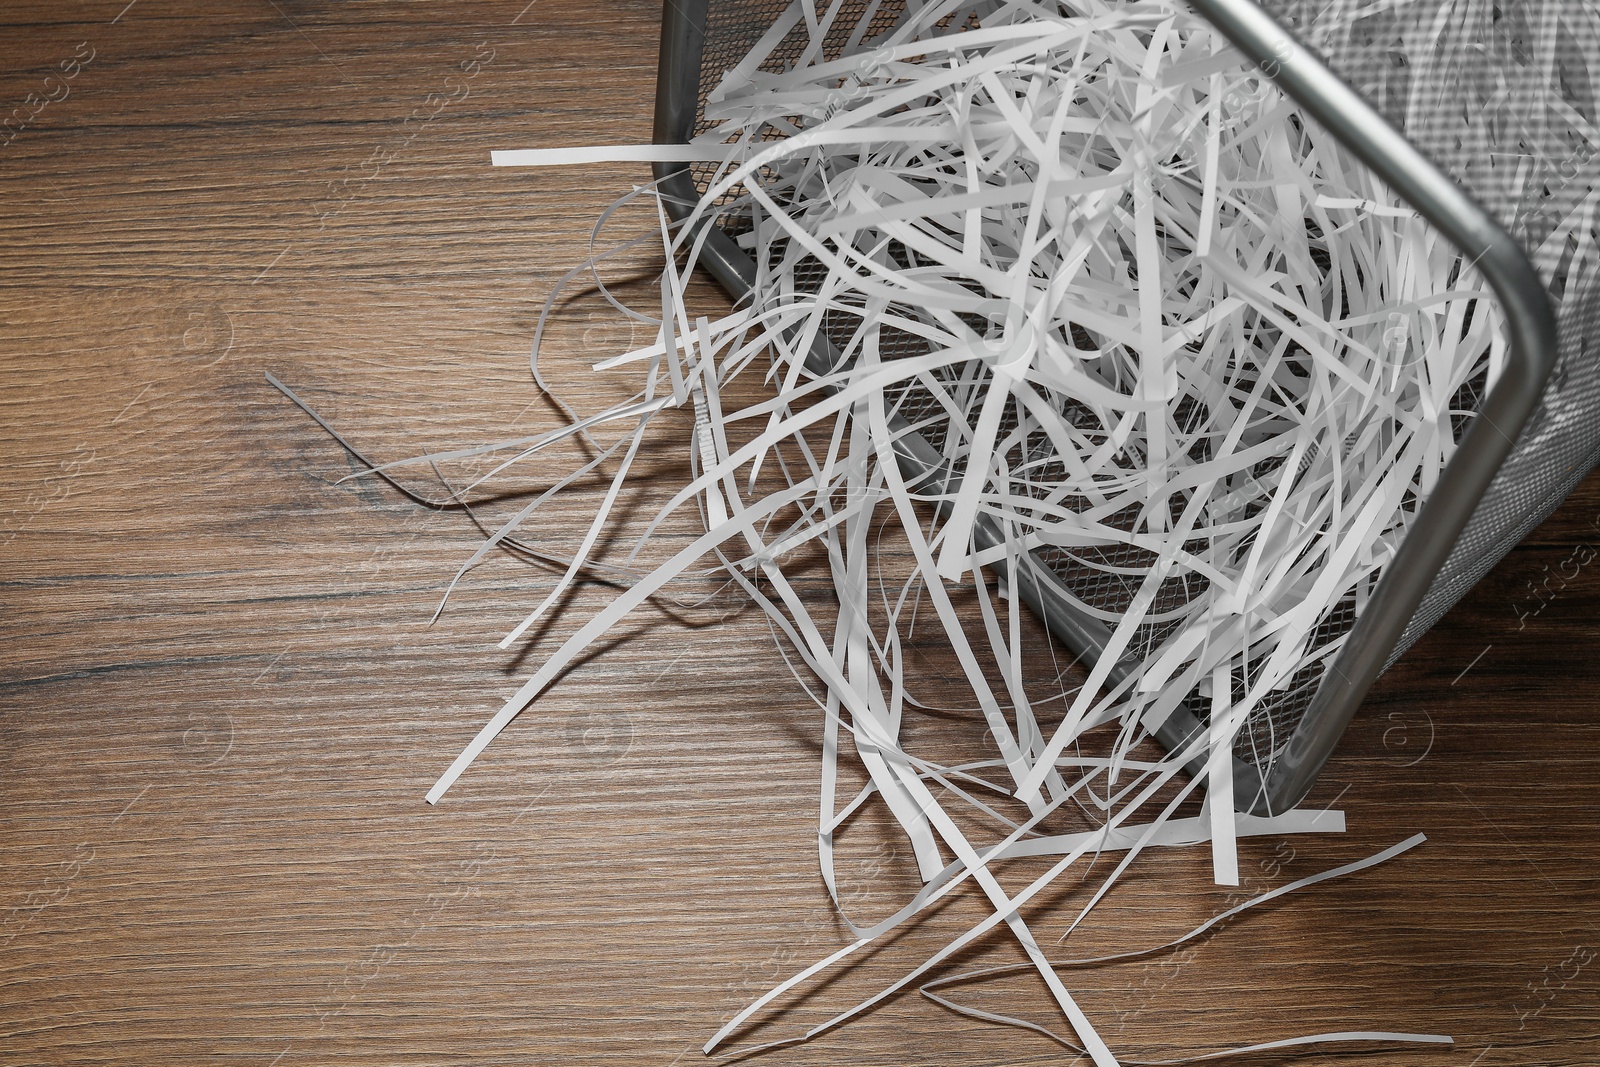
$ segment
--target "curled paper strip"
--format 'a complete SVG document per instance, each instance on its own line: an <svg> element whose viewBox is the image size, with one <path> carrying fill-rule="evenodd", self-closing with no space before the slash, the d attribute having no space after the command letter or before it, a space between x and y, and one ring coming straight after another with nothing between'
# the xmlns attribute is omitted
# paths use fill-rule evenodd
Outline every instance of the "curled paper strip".
<svg viewBox="0 0 1600 1067"><path fill-rule="evenodd" d="M1393 858L1424 841L1424 835L1418 834L1371 857L1302 879L1255 897L1208 920L1181 937L1161 945L1145 949L1087 959L1055 962L1056 967L1082 967L1136 958L1161 953L1190 941L1245 911L1310 885L1363 870ZM1126 1067L1158 1067L1302 1045L1341 1042L1424 1043L1451 1044L1453 1039L1442 1035L1387 1032L1358 1031L1317 1034L1243 1046L1218 1052L1167 1060L1120 1060ZM919 990L925 997L958 1014L1035 1032L1081 1054L1086 1050L1035 1023L961 1005L932 991L945 987L1021 971L1028 965L1012 964L952 975L926 983Z"/></svg>
<svg viewBox="0 0 1600 1067"><path fill-rule="evenodd" d="M1272 695L1321 676L1430 491L1506 355L1495 303L1469 263L1204 23L1172 0L877 4L850 29L842 3L795 2L706 98L707 129L689 145L497 151L496 165L568 165L615 159L709 164L705 193L680 223L658 201L662 306L653 343L602 361L596 371L637 375L637 394L556 434L499 444L519 462L559 436L633 427L605 450L613 480L557 585L503 641L513 643L586 572L658 412L688 407L695 419L684 449L693 471L644 534L682 507L699 507L706 532L629 586L546 658L428 791L432 803L575 658L638 606L709 562L767 615L783 651L821 711L820 870L837 906L833 835L866 801L881 800L907 837L925 888L889 919L853 930L858 939L758 998L708 1042L710 1052L772 1002L964 885L985 894L993 912L897 983L810 1032L820 1033L912 983L996 927L1007 927L1069 1022L1079 1047L1100 1067L1118 1063L1034 937L1022 911L1046 886L1105 852L1124 854L1080 904L1075 929L1145 847L1209 843L1216 882L1236 885L1238 836L1343 829L1338 813L1289 812L1264 821L1235 814L1234 752L1266 768L1286 740L1260 711ZM1097 581L1066 584L1065 596L1109 635L1082 685L1042 700L1023 672L1020 606L1003 583L1053 562ZM920 708L904 667L909 627L932 617L948 643L994 747L963 763L940 762L902 743L902 724ZM690 313L687 282L714 227L722 226L756 265L751 298L718 318ZM1206 704L1206 728L1162 760L1138 755L1154 728L1193 695ZM819 613L794 586L786 562L810 554L830 561L836 610ZM1046 855L1056 862L1019 892L1001 885L1001 864ZM1251 1047L1255 1050L1328 1040L1445 1041L1427 1034L1319 1034ZM840 808L840 760L854 752L870 784ZM910 567L897 586L886 577L878 549L887 525ZM732 383L760 374L763 398L734 406ZM1200 817L1176 815L1198 789L1208 798ZM964 623L959 599L975 601L979 621ZM494 537L528 523L531 506ZM1069 812L1090 828L1060 830Z"/></svg>

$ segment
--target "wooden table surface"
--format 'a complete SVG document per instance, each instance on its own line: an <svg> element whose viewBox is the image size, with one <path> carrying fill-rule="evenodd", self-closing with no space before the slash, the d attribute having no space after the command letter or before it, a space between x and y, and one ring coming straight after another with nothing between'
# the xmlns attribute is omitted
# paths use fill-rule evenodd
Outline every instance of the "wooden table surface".
<svg viewBox="0 0 1600 1067"><path fill-rule="evenodd" d="M0 160L0 1064L691 1064L720 1023L770 985L846 941L828 909L816 865L817 720L755 615L724 604L644 610L517 722L436 808L422 794L510 690L610 592L585 585L561 617L511 653L495 643L554 583L551 571L502 553L467 575L436 623L431 612L481 537L465 512L421 507L374 479L341 480L359 465L263 378L271 371L370 455L387 459L551 429L562 416L531 384L526 358L539 305L584 254L595 213L648 174L642 165L536 172L490 168L490 149L647 140L660 10L654 0L413 2L23 0L0 10L0 106L13 109ZM1249 1064L1592 1065L1600 1055L1600 631L1600 482L1592 479L1380 682L1310 800L1347 811L1349 833L1242 845L1245 892L1335 867L1423 830L1429 843L1395 862L1251 912L1183 953L1065 973L1115 1051L1159 1060L1314 1031L1385 1029L1454 1034L1456 1046L1360 1053L1349 1048L1240 1058ZM1043 1038L954 1016L911 992L812 1042L763 1056L771 1064L1029 1064L1073 1059ZM1164 942L1239 899L1209 883L1206 856L1170 849L1140 862L1066 947L1081 956ZM983 909L968 897L749 1030L744 1040L785 1038L872 993L922 960ZM634 341L593 292L577 289L546 340L550 378L589 412L623 393L587 364ZM843 892L864 919L885 915L910 890L909 851L872 815L841 839ZM514 470L474 507L490 523L571 468L572 450ZM542 513L527 534L554 553L572 547L600 488L587 483ZM1059 1027L1040 985L1024 976L961 995ZM1068 885L1029 915L1052 940L1064 928L1080 890ZM629 297L648 302L651 257L644 251L608 271ZM646 459L664 486L683 471L671 441ZM961 957L965 964L1018 958L1000 937ZM721 297L702 284L691 301L714 314Z"/></svg>

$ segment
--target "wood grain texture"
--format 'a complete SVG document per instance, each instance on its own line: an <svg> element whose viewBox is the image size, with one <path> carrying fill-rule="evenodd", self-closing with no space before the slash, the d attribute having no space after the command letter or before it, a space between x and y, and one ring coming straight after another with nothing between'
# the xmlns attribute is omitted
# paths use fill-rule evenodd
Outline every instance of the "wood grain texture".
<svg viewBox="0 0 1600 1067"><path fill-rule="evenodd" d="M341 481L356 465L262 378L270 370L373 456L387 459L555 427L560 415L531 387L526 353L545 294L586 252L591 219L645 169L491 170L490 148L647 140L660 9L654 0L607 3L247 0L20 3L0 9L0 105L33 117L0 151L0 1064L689 1064L719 1024L769 985L843 943L815 869L816 721L756 616L721 604L643 611L515 724L436 809L421 802L434 778L548 648L610 594L586 585L530 648L501 654L494 643L553 583L549 571L500 555L469 574L437 623L428 618L479 535L464 513L420 507L373 480ZM1593 478L1381 681L1311 799L1349 812L1347 836L1244 844L1245 889L1259 890L1363 856L1421 829L1430 843L1393 864L1249 914L1184 953L1070 973L1069 982L1114 1048L1130 1058L1164 1058L1320 1030L1383 1028L1453 1033L1454 1049L1253 1056L1245 1064L1590 1065L1600 1053L1600 963L1575 964L1600 949L1599 565L1573 549L1600 541L1600 483ZM1039 1037L956 1018L911 993L812 1043L765 1056L779 1065L1063 1063L1072 1057ZM1077 957L1165 941L1228 905L1199 855L1163 853L1143 861L1064 948ZM787 1037L900 976L982 911L967 897L751 1031L750 1039ZM593 294L574 294L544 353L550 377L589 411L623 387L586 366L630 340ZM906 853L880 817L844 835L844 889L863 916L882 916L911 888ZM961 991L966 1001L1055 1023L1038 983L1025 977ZM571 462L571 451L520 471L478 505L486 519L508 514ZM534 531L554 552L575 543L594 486L554 506ZM1030 914L1042 936L1060 934L1083 890L1065 884ZM647 302L648 253L609 270L632 298ZM975 724L956 714L923 725L930 744L959 741ZM953 677L931 644L917 662L930 692ZM667 449L646 458L667 485L682 463ZM997 938L962 963L1016 959ZM703 283L690 299L713 312L722 298Z"/></svg>

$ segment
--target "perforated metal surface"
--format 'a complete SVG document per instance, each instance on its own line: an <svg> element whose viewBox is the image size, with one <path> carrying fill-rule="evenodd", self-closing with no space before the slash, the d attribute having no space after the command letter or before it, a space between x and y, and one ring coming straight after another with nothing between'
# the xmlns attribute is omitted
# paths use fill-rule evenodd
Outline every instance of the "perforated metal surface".
<svg viewBox="0 0 1600 1067"><path fill-rule="evenodd" d="M1600 185L1600 136L1594 129L1600 97L1600 6L1568 0L1455 0L1376 4L1346 0L1265 0L1262 6L1321 54L1332 69L1358 90L1429 158L1474 197L1524 247L1552 297L1560 330L1559 358L1542 402L1499 472L1388 661L1393 663L1518 542L1554 510L1600 459L1600 351L1588 354L1585 341L1600 329L1600 256L1595 247L1593 216L1586 217L1563 239L1560 223L1593 202Z"/></svg>
<svg viewBox="0 0 1600 1067"><path fill-rule="evenodd" d="M1600 313L1595 250L1576 241L1541 243L1555 226L1551 216L1580 201L1600 173L1600 156L1578 155L1576 132L1551 118L1548 97L1526 87L1541 78L1586 121L1596 118L1594 92L1567 42L1551 48L1552 25L1600 53L1599 21L1567 2L1357 4L1344 0L1269 0L1265 8L1328 57L1331 66L1376 104L1382 113L1485 205L1527 248L1562 312L1563 341L1559 365L1545 399L1387 661L1392 663L1583 478L1600 454L1600 361L1584 358L1582 339ZM1143 549L1041 549L1033 557L1071 596L1103 612L1125 611L1150 561ZM710 0L700 72L700 103L788 6L786 0ZM1327 657L1312 660L1265 701L1238 736L1236 755L1264 769L1299 727L1326 670ZM825 57L865 50L904 13L904 0L847 3L823 43ZM960 457L946 410L924 389L911 387L886 398L959 473ZM1316 651L1348 633L1358 613L1353 591L1324 614L1308 646ZM1164 585L1151 613L1159 620L1204 590L1201 580L1177 575ZM1460 89L1499 84L1493 123L1479 122L1471 136L1463 136L1462 108L1486 102ZM1032 439L1006 459L1014 470L1027 464L1044 488L1057 461ZM1453 397L1451 423L1458 437L1479 406L1485 381L1482 372ZM809 42L803 24L788 35L761 69L778 70L798 59ZM1128 655L1137 659L1158 646L1175 624L1156 620L1141 627ZM882 355L891 359L926 351L920 338L885 332ZM1484 166L1484 152L1514 153L1527 164L1520 180L1508 180L1516 168ZM1204 722L1210 701L1195 692L1185 702L1186 710ZM841 348L854 319L823 324ZM736 210L720 221L733 234L749 227ZM1076 419L1071 398L1056 397L1063 420ZM1233 680L1240 697L1254 677L1242 670ZM961 382L961 367L943 372L947 386ZM691 172L704 192L710 167ZM1555 66L1538 67L1539 55L1557 55ZM701 113L694 132L710 128Z"/></svg>

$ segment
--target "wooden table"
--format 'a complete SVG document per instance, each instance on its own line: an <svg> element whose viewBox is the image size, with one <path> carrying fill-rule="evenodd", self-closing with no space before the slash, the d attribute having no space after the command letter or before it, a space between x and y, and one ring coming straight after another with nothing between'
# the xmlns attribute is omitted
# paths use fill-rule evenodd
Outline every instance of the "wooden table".
<svg viewBox="0 0 1600 1067"><path fill-rule="evenodd" d="M495 643L554 583L550 570L498 553L466 576L436 623L429 616L481 536L465 512L421 507L375 479L342 480L360 465L264 379L270 371L368 454L385 460L554 428L562 416L531 384L526 358L539 307L559 277L583 258L595 213L647 173L639 165L538 172L489 168L490 148L647 140L660 7L644 0L603 4L108 0L66 4L24 0L0 11L0 101L16 118L0 152L0 870L0 1063L689 1064L718 1025L768 986L845 942L815 870L817 716L783 666L758 615L722 605L644 610L518 721L436 808L421 795L499 703L610 591L586 584L535 640L501 653ZM1311 799L1348 812L1349 834L1242 845L1245 892L1286 883L1425 831L1429 844L1395 862L1251 913L1182 953L1066 974L1113 1048L1131 1058L1164 1058L1301 1033L1370 1028L1453 1033L1457 1047L1358 1055L1348 1047L1243 1063L1589 1065L1600 1052L1600 714L1599 482L1592 479L1382 680ZM1044 1038L955 1016L910 992L816 1041L767 1055L772 1064L1019 1064L1071 1060ZM1167 941L1238 899L1208 882L1205 856L1170 850L1142 861L1062 950L1081 956ZM746 1041L790 1036L893 981L983 910L966 898L745 1034ZM587 364L630 343L629 330L579 287L545 340L547 373L584 410L597 410L624 387ZM905 847L871 815L841 839L843 891L863 919L885 915L911 887ZM507 515L571 464L572 451L517 468L474 504L482 522ZM601 487L595 482L543 510L527 535L552 552L572 548ZM1024 976L961 996L1059 1027L1037 982ZM1069 885L1029 914L1041 936L1061 933L1082 893ZM648 302L648 250L607 269L625 295ZM683 471L677 445L647 457L664 485ZM1012 960L1015 947L994 938L962 963ZM426 468L406 468L405 485L436 492ZM721 297L704 285L691 298L714 313Z"/></svg>

